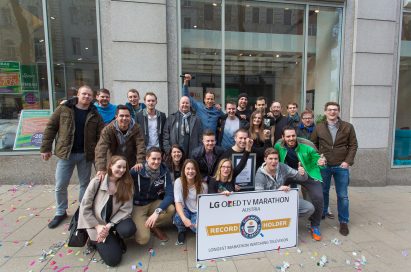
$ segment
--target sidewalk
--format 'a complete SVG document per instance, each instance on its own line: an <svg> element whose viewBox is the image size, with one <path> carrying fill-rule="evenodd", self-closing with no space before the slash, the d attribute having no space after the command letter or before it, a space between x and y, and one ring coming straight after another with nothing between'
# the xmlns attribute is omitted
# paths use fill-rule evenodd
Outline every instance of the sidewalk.
<svg viewBox="0 0 411 272"><path fill-rule="evenodd" d="M338 233L338 220L327 219L322 221L321 229L323 238L322 242L314 242L303 221L299 224L299 248L277 251L273 251L245 256L208 261L200 263L195 263L195 235L189 235L185 246L175 246L176 232L173 227L168 230L170 241L164 244L153 238L146 247L136 246L133 240L127 240L128 250L118 268L110 268L101 263L100 257L96 253L85 254L84 248L67 248L64 243L68 235L67 229L70 218L61 226L53 230L47 228L48 221L54 216L54 194L52 186L42 185L37 186L23 185L19 186L4 185L0 187L0 272L17 271L124 271L212 271L216 272L247 271L261 272L268 271L280 271L284 261L291 265L285 271L405 271L411 271L411 187L400 186L382 187L350 187L350 209L351 213L350 236L344 237ZM77 207L78 186L71 186L69 193L70 208L68 212L71 217ZM324 254L328 261L323 268L316 264ZM332 192L331 207L336 214L335 191ZM40 261L44 249L44 261Z"/></svg>

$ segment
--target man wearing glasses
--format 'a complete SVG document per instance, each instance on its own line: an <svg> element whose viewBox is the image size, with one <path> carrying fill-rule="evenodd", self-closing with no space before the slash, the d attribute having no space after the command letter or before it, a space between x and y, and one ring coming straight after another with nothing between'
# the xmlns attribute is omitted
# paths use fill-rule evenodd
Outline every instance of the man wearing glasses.
<svg viewBox="0 0 411 272"><path fill-rule="evenodd" d="M299 137L304 138L309 140L311 137L311 135L315 128L314 117L314 113L310 110L305 110L301 115L301 121L298 125L296 129L297 135Z"/></svg>
<svg viewBox="0 0 411 272"><path fill-rule="evenodd" d="M334 177L335 185L337 196L338 217L340 224L339 232L346 237L349 233L348 225L349 221L349 201L348 196L349 174L349 166L353 165L358 145L355 131L353 125L340 119L340 105L335 102L327 102L324 107L326 120L318 124L311 136L312 142L317 146L320 154L324 154L327 164L325 168L320 170L323 180L323 191L324 205L323 216L327 213L329 202L329 193L331 181L331 177Z"/></svg>

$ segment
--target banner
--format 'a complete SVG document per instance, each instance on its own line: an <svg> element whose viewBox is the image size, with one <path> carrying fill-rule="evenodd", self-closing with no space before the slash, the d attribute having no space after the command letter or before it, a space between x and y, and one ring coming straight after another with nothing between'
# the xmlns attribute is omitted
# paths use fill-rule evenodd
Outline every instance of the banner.
<svg viewBox="0 0 411 272"><path fill-rule="evenodd" d="M285 248L295 247L297 245L298 225L298 190L294 189L288 192L278 191L258 191L234 193L228 197L221 194L212 194L200 195L198 198L196 257L198 261L241 255Z"/></svg>
<svg viewBox="0 0 411 272"><path fill-rule="evenodd" d="M50 110L21 110L20 117L15 140L13 150L39 150L41 145L44 131L50 115Z"/></svg>
<svg viewBox="0 0 411 272"><path fill-rule="evenodd" d="M20 63L18 62L0 61L0 93L12 93L16 94L20 92L21 88L20 87L21 82L20 77Z"/></svg>

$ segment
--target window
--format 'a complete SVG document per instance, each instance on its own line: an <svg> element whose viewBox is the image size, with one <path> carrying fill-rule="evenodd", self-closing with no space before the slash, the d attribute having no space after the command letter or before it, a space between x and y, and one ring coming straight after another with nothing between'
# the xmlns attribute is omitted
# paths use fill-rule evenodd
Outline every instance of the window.
<svg viewBox="0 0 411 272"><path fill-rule="evenodd" d="M213 5L209 4L205 4L204 7L204 20L211 21L213 20Z"/></svg>
<svg viewBox="0 0 411 272"><path fill-rule="evenodd" d="M80 38L73 37L71 38L72 42L72 49L73 55L81 55L81 49Z"/></svg>
<svg viewBox="0 0 411 272"><path fill-rule="evenodd" d="M288 9L289 10L285 9L284 12L284 18L283 16L284 20L283 18L284 25L288 25L287 26L291 25L292 11Z"/></svg>
<svg viewBox="0 0 411 272"><path fill-rule="evenodd" d="M259 8L254 7L252 10L252 22L256 24L260 23L259 22Z"/></svg>
<svg viewBox="0 0 411 272"><path fill-rule="evenodd" d="M273 8L267 8L266 13L266 23L269 24L273 24Z"/></svg>

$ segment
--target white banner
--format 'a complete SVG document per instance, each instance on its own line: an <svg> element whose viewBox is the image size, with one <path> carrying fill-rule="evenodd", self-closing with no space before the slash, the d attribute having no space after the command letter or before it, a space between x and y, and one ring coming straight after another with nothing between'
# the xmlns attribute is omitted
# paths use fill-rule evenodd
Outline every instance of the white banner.
<svg viewBox="0 0 411 272"><path fill-rule="evenodd" d="M198 207L197 222L196 251L197 261L199 261L246 254L293 247L297 246L298 224L298 191L295 189L288 192L278 191L258 191L234 193L228 197L221 194L214 194L200 195L197 203Z"/></svg>

